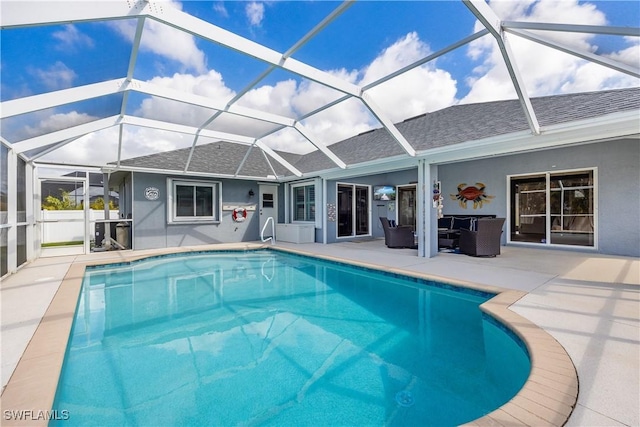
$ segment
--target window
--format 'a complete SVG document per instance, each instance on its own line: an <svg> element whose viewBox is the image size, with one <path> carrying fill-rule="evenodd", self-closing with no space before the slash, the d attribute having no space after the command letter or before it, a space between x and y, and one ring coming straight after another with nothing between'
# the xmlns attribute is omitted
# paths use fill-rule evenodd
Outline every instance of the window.
<svg viewBox="0 0 640 427"><path fill-rule="evenodd" d="M265 208L274 208L274 197L273 193L263 193L262 196L262 207Z"/></svg>
<svg viewBox="0 0 640 427"><path fill-rule="evenodd" d="M206 222L219 221L221 216L220 210L221 204L220 200L221 188L221 183L217 182L201 181L193 181L169 180L169 191L170 195L169 212L169 222Z"/></svg>
<svg viewBox="0 0 640 427"><path fill-rule="evenodd" d="M338 237L346 237L366 235L370 234L369 227L369 197L370 187L357 185L343 184L339 184L337 187L338 230L337 231Z"/></svg>
<svg viewBox="0 0 640 427"><path fill-rule="evenodd" d="M315 221L315 185L311 184L302 184L292 187L293 213L292 217L294 221L303 221L310 222Z"/></svg>
<svg viewBox="0 0 640 427"><path fill-rule="evenodd" d="M595 195L594 170L580 171L550 172L522 177L510 177L511 199L511 216L510 235L511 241L517 241L544 244L554 244L584 246L595 246Z"/></svg>

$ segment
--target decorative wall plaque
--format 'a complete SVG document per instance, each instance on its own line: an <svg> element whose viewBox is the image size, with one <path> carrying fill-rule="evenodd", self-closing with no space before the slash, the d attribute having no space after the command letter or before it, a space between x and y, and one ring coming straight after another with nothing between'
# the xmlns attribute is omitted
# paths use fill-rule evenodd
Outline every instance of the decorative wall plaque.
<svg viewBox="0 0 640 427"><path fill-rule="evenodd" d="M327 218L329 222L335 222L336 220L336 205L334 204L328 203L327 206Z"/></svg>
<svg viewBox="0 0 640 427"><path fill-rule="evenodd" d="M159 197L159 189L155 187L146 187L144 192L145 198L148 200L152 200L150 201L157 200Z"/></svg>

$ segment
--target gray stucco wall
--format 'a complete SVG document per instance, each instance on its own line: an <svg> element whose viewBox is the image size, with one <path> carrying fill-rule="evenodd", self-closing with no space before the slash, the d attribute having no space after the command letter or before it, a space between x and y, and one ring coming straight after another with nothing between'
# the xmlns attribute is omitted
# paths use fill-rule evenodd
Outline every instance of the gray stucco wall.
<svg viewBox="0 0 640 427"><path fill-rule="evenodd" d="M133 177L133 241L134 249L144 249L182 246L259 240L259 219L256 211L247 211L247 219L243 222L234 222L232 218L232 211L223 209L220 223L196 224L187 224L181 225L167 224L167 175L135 173ZM222 183L222 204L258 204L258 184L254 181L246 181L222 179L213 179ZM151 201L145 198L144 193L146 187L156 187L161 191L158 200ZM248 193L251 188L256 194L250 199ZM182 176L168 176L179 179L189 179Z"/></svg>
<svg viewBox="0 0 640 427"><path fill-rule="evenodd" d="M507 175L534 173L568 169L597 168L598 252L615 255L640 256L640 201L638 187L640 180L640 142L636 139L627 139L524 154L492 158L439 166L438 173L444 197L444 213L456 215L473 214L492 214L506 218L509 213L507 203ZM457 184L475 185L476 181L486 184L486 194L496 197L485 203L482 207L474 210L470 202L465 210L458 203L450 198L450 194L457 194ZM505 224L504 243L508 232Z"/></svg>

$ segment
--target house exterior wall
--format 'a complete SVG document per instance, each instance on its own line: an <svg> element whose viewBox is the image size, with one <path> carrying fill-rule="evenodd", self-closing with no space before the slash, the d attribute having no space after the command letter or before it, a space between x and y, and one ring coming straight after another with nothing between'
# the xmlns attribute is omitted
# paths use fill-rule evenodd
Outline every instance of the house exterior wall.
<svg viewBox="0 0 640 427"><path fill-rule="evenodd" d="M615 255L640 256L640 229L639 225L640 209L638 186L640 179L640 141L636 139L622 139L578 146L470 161L439 166L438 175L441 182L444 199L443 214L448 215L459 215L472 214L477 215L494 214L500 217L508 218L509 212L507 190L507 176L560 170L597 168L598 252ZM474 210L472 203L468 203L466 209L462 208L457 201L452 200L450 196L457 194L457 184L476 185L476 181L486 185L485 194L496 197L484 203L482 207ZM506 224L502 239L505 244L508 232ZM585 249L583 246L574 249Z"/></svg>
<svg viewBox="0 0 640 427"><path fill-rule="evenodd" d="M167 178L186 179L197 179L183 176L172 176L157 174L134 173L132 189L133 209L133 249L145 249L221 243L228 243L260 240L258 210L248 210L245 222L234 222L232 218L232 210L222 210L221 222L217 223L191 224L167 224L168 197L167 190ZM216 181L222 183L222 205L249 205L258 203L258 184L254 181L197 178L198 181ZM146 200L145 195L145 190L148 186L158 188L160 194L157 200ZM251 188L256 194L251 198L247 195Z"/></svg>
<svg viewBox="0 0 640 427"><path fill-rule="evenodd" d="M417 169L358 177L348 178L327 181L327 197L326 204L334 204L337 208L337 184L341 183L369 185L372 187L370 195L371 237L384 237L384 232L379 217L395 218L395 209L390 208L396 204L388 201L373 200L373 186L380 185L406 185L412 183L416 183L418 179ZM327 221L327 243L334 243L340 241L356 240L365 236L353 237L337 237L337 222L333 221Z"/></svg>
<svg viewBox="0 0 640 427"><path fill-rule="evenodd" d="M507 175L534 174L548 171L597 168L598 243L598 252L615 255L640 256L640 228L638 224L640 209L637 186L640 181L640 141L636 139L622 139L613 141L447 164L438 166L438 178L441 182L445 215L492 215L508 218L509 214L507 183ZM223 210L220 224L167 224L167 178L189 179L187 177L156 174L135 173L130 183L133 203L133 241L135 249L139 249L260 240L259 209L248 211L247 220L241 223L233 222L231 210ZM327 180L327 199L317 213L325 216L327 204L337 205L337 183L346 183L368 185L405 185L417 182L417 169L340 179ZM241 180L211 179L222 183L222 205L258 204L258 182ZM378 216L395 218L396 213L391 202L374 200L370 194L371 236L378 238L384 235ZM458 185L471 186L477 183L485 184L485 194L494 197L485 199L482 206L475 209L470 201L464 208L455 198ZM337 238L337 222L327 220L327 243L352 240L365 237ZM284 185L278 187L278 223L284 223L285 209ZM160 189L160 197L152 202L144 197L144 189L151 186ZM316 228L316 241L321 243L325 232L320 228ZM506 244L508 232L506 224L501 243ZM250 201L248 195L250 189L256 194ZM575 251L587 248L574 246Z"/></svg>

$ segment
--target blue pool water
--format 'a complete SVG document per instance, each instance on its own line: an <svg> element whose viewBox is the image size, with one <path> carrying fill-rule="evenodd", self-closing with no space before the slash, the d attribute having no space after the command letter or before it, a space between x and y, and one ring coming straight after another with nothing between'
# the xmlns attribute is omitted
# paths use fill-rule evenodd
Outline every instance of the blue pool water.
<svg viewBox="0 0 640 427"><path fill-rule="evenodd" d="M522 343L477 308L492 295L289 254L265 250L245 252L203 253L155 258L121 266L92 268L86 272L53 409L69 411L70 418L61 425L251 425L312 426L353 425L456 425L478 418L507 402L524 385L531 366Z"/></svg>

